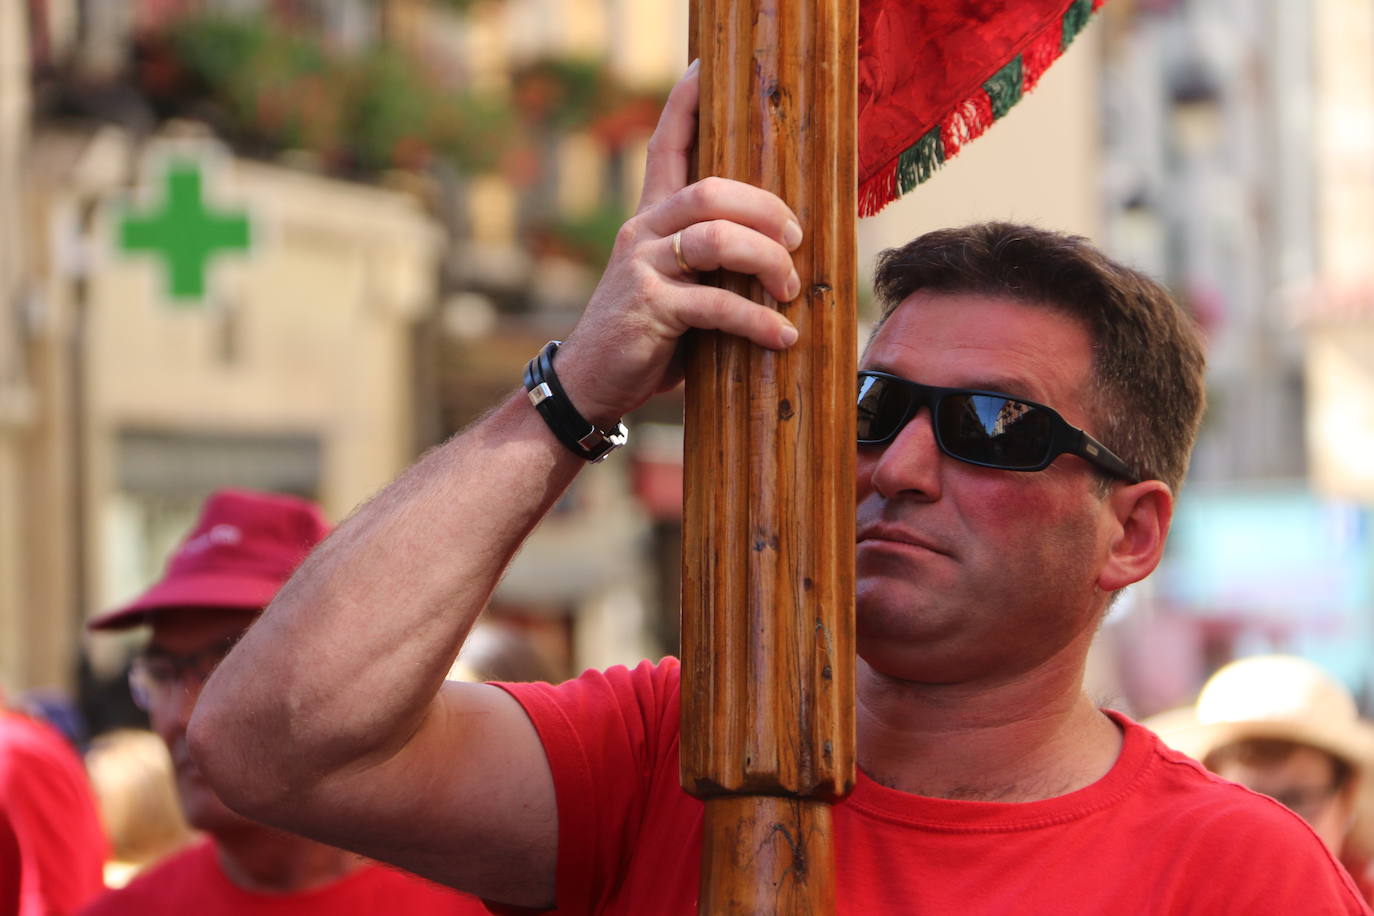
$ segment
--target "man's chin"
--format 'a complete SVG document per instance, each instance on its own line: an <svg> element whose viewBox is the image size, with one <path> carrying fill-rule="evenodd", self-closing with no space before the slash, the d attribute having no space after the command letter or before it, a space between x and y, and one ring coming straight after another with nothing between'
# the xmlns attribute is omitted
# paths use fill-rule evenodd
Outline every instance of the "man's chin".
<svg viewBox="0 0 1374 916"><path fill-rule="evenodd" d="M874 673L889 681L929 687L949 686L968 682L977 676L979 669L977 665L952 653L935 651L925 647L899 647L888 641L877 641L867 644L861 638L858 653L863 665Z"/></svg>
<svg viewBox="0 0 1374 916"><path fill-rule="evenodd" d="M971 643L967 622L951 610L935 603L911 600L899 611L890 603L870 594L866 598L861 593L856 610L856 653L876 671L894 678L925 683L946 683L959 678L968 656L979 654Z"/></svg>
<svg viewBox="0 0 1374 916"><path fill-rule="evenodd" d="M938 637L946 630L958 626L959 622L945 603L934 599L931 594L933 587L891 577L872 576L859 579L856 589L856 624L860 638L868 637L876 640L895 639L901 641L925 642Z"/></svg>

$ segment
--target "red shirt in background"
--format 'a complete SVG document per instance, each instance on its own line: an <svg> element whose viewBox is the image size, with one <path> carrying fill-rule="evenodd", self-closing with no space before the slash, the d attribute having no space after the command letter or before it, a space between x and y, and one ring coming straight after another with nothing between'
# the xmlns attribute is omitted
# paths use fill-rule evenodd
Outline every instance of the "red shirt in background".
<svg viewBox="0 0 1374 916"><path fill-rule="evenodd" d="M207 839L173 855L139 875L127 887L109 892L84 911L83 916L328 916L488 916L489 911L477 898L459 893L397 869L373 863L329 884L302 893L269 894L246 891L231 882L220 867L213 841Z"/></svg>
<svg viewBox="0 0 1374 916"><path fill-rule="evenodd" d="M6 812L0 807L0 916L17 916L19 909L19 895L22 861L17 837Z"/></svg>
<svg viewBox="0 0 1374 916"><path fill-rule="evenodd" d="M103 867L108 851L92 789L78 754L57 731L44 723L0 709L0 804L17 840L20 856L20 916L69 916L104 890ZM0 901L13 889L0 888ZM7 871L0 865L0 877Z"/></svg>

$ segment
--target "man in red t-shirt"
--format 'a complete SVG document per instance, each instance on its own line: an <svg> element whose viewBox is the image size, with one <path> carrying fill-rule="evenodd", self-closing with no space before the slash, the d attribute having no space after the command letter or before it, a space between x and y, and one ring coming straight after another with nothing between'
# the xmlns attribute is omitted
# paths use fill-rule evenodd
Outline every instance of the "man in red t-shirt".
<svg viewBox="0 0 1374 916"><path fill-rule="evenodd" d="M93 620L89 627L100 632L148 624L152 637L131 668L130 682L135 696L170 751L175 768L179 798L188 822L209 837L147 870L122 889L112 891L84 911L89 916L182 916L248 916L260 914L339 916L404 913L464 916L488 912L478 900L348 852L258 824L228 810L200 774L187 751L185 728L205 678L328 529L317 508L306 501L283 495L229 490L208 498L197 524L170 559L164 577L133 602Z"/></svg>
<svg viewBox="0 0 1374 916"><path fill-rule="evenodd" d="M69 916L104 889L103 867L108 851L93 793L79 757L63 736L47 724L5 709L0 703L0 806L13 833L19 855L18 912L21 916ZM0 864L0 901L14 889L3 885L15 863Z"/></svg>
<svg viewBox="0 0 1374 916"><path fill-rule="evenodd" d="M930 234L882 256L876 278L884 316L866 348L857 387L857 757L862 777L833 815L840 913L998 914L1367 913L1347 878L1309 828L1279 805L1217 780L1120 716L1101 711L1082 690L1087 650L1113 596L1157 566L1203 405L1203 357L1196 331L1164 289L1074 238L1022 226L988 224ZM696 270L751 274L779 304L801 292L791 253L804 242L797 218L779 197L719 177L687 184L698 88L695 69L672 91L651 144L639 211L622 228L605 274L565 346L551 343L526 367L525 386L367 503L321 547L209 681L188 733L193 756L231 806L334 842L363 842L375 854L511 905L576 912L693 913L700 804L676 786L678 680L672 661L651 670L594 672L555 688L444 684L444 675L511 556L580 470L624 440L618 418L677 380L679 338L691 328L718 329L771 349L786 349L800 333L781 311L696 282ZM1246 846L1270 846L1277 854L1242 856Z"/></svg>

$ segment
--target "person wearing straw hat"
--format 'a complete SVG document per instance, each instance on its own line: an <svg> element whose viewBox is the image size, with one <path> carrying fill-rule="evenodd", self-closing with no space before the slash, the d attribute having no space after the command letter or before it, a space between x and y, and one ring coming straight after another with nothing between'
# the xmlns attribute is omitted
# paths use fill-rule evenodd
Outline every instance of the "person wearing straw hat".
<svg viewBox="0 0 1374 916"><path fill-rule="evenodd" d="M149 625L152 636L131 667L130 688L172 756L179 800L188 823L209 836L153 866L121 889L111 891L81 911L88 916L156 916L194 912L204 916L263 913L324 916L406 913L458 916L488 912L479 901L398 870L382 867L356 854L258 824L230 811L203 778L187 751L186 726L205 680L308 553L329 531L316 505L293 496L228 489L208 497L196 525L170 558L162 578L134 601L91 620L88 628L102 632Z"/></svg>
<svg viewBox="0 0 1374 916"><path fill-rule="evenodd" d="M1351 694L1318 665L1297 656L1265 655L1236 660L1219 669L1202 688L1194 706L1165 713L1145 722L1170 745L1196 759L1218 775L1279 801L1304 819L1351 872L1367 900L1374 902L1374 875L1366 856L1357 849L1352 832L1365 775L1374 763L1374 726L1361 719Z"/></svg>

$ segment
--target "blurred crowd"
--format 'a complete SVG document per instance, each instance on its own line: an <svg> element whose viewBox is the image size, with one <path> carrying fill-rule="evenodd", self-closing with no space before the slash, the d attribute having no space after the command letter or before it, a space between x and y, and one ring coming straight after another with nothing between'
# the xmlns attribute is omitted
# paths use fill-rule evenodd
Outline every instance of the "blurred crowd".
<svg viewBox="0 0 1374 916"><path fill-rule="evenodd" d="M201 688L216 666L329 528L315 505L294 497L247 491L221 491L207 499L197 523L168 560L163 577L137 599L90 622L96 633L141 628L148 636L129 668L133 700L147 715L152 730L121 728L98 736L84 747L84 766L70 708L49 698L0 699L0 916L65 916L69 914L245 913L487 913L482 902L389 867L244 819L225 806L203 782L186 750L185 728ZM1362 719L1349 692L1325 671L1300 657L1272 655L1240 659L1218 670L1191 705L1152 717L1145 723L1220 779L1238 782L1299 814L1349 871L1368 900L1374 900L1374 727ZM468 641L449 678L465 680L557 680L557 674L517 631L486 623Z"/></svg>

